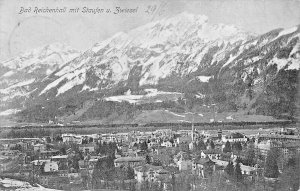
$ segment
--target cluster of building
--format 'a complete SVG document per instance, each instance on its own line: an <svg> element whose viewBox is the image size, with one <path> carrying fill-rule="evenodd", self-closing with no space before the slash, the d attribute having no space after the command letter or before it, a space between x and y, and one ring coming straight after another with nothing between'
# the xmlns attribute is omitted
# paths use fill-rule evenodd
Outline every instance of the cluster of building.
<svg viewBox="0 0 300 191"><path fill-rule="evenodd" d="M188 130L173 131L170 129L162 129L147 132L137 131L125 133L112 133L87 135L69 134L62 134L60 141L55 141L53 137L8 139L1 140L0 149L0 172L4 174L7 173L13 174L26 175L44 186L54 188L64 188L64 186L88 184L92 177L95 168L98 161L106 157L98 152L99 144L112 143L116 145L114 164L116 168L131 167L134 171L136 184L146 181L153 182L164 182L166 190L173 178L184 172L188 172L201 178L205 178L215 171L219 171L223 172L229 161L236 162L237 158L243 157L243 151L235 152L234 150L225 153L224 148L226 144L240 143L246 149L250 143L254 146L257 155L266 156L269 150L273 148L278 148L282 154L282 158L286 160L290 157L300 152L300 137L295 131L293 135L288 135L283 131L274 133L246 135L238 132L212 132L198 131L194 129ZM241 163L241 171L244 177L251 179L260 174L257 172L263 168L257 164L250 166L245 165ZM196 149L199 139L205 143L205 148L200 149Z"/></svg>

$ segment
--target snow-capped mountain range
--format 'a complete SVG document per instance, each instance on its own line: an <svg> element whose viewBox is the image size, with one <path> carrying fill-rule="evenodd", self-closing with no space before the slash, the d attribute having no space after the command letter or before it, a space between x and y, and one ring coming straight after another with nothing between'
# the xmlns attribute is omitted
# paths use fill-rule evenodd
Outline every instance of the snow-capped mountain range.
<svg viewBox="0 0 300 191"><path fill-rule="evenodd" d="M206 89L203 85L219 81L227 90L221 88L225 95L225 100L230 100L229 89L236 92L238 98L234 100L238 107L245 104L244 109L259 111L266 115L269 108L262 109L257 106L258 102L262 102L271 94L268 88L281 76L291 76L287 81L293 87L296 79L294 75L298 74L300 57L300 27L296 26L288 29L276 29L260 36L246 32L236 27L222 24L215 25L209 24L207 16L182 13L176 16L149 23L128 32L120 32L105 40L96 44L88 50L82 53L60 44L55 44L37 49L1 64L0 81L0 105L2 112L23 110L34 107L38 104L49 108L49 102L67 103L71 99L80 102L81 107L94 100L88 107L93 107L95 101L112 96L122 95L129 90L134 94L139 94L146 88L154 88L167 92L171 91L183 93L192 92L200 99L213 92ZM274 103L281 103L277 100L283 99L290 104L294 98L283 95L275 98ZM234 89L238 85L242 87L239 91ZM250 97L246 96L251 92Z"/></svg>

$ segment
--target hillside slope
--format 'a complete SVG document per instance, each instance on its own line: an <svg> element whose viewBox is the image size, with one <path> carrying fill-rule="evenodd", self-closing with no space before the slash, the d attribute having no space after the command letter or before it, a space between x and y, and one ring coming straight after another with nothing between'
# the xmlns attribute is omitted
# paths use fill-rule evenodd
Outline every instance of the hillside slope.
<svg viewBox="0 0 300 191"><path fill-rule="evenodd" d="M293 119L295 111L297 76L299 72L300 54L300 27L296 26L289 29L277 29L261 35L250 34L236 27L221 24L210 25L206 16L183 13L173 17L155 21L125 33L121 32L95 45L90 49L52 70L41 80L28 79L21 87L27 92L14 97L6 97L2 95L9 95L14 91L6 88L1 90L1 99L2 110L8 109L23 110L17 114L20 121L40 121L72 119L76 120L105 119L111 119L111 123L119 117L129 120L139 112L147 110L153 110L170 109L177 112L184 112L188 110L200 112L232 112L242 111L247 114L254 114L269 115L279 118ZM0 77L4 79L13 68L6 68L7 72ZM23 106L11 104L16 102L16 97ZM160 96L150 96L154 92L160 92ZM65 117L74 115L76 112L76 117ZM205 109L204 105L211 107Z"/></svg>

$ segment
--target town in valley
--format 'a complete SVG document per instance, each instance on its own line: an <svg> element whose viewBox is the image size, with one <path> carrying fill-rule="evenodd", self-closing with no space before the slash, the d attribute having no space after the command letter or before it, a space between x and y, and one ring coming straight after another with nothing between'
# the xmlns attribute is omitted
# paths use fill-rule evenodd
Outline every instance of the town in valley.
<svg viewBox="0 0 300 191"><path fill-rule="evenodd" d="M40 185L46 188L69 190L93 190L100 189L123 190L265 190L279 188L289 188L294 189L299 187L299 182L294 175L299 174L300 137L296 128L282 125L282 128L262 128L249 131L237 130L201 130L201 127L191 124L190 129L180 130L174 130L170 128L158 128L152 131L135 130L128 132L113 132L89 134L67 133L61 133L57 131L48 136L29 138L24 137L1 139L0 151L1 171L0 187L5 188L4 182L9 178L29 182L33 185ZM25 129L24 136L29 132Z"/></svg>

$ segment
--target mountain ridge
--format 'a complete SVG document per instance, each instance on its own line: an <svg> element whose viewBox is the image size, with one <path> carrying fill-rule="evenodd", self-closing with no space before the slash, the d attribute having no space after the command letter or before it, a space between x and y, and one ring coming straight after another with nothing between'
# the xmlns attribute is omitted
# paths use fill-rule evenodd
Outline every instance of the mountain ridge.
<svg viewBox="0 0 300 191"><path fill-rule="evenodd" d="M70 115L94 100L93 105L78 118L83 120L92 117L108 117L112 115L120 116L112 108L105 114L93 115L90 111L99 112L100 107L128 107L121 102L103 103L109 97L123 94L130 90L132 95L141 95L146 94L145 89L149 88L156 89L161 92L178 91L182 94L177 100L169 99L160 100L160 95L150 99L155 103L142 103L156 109L162 107L163 103L181 110L214 103L218 105L218 112L235 110L239 111L244 110L250 114L261 114L279 117L283 114L293 118L294 113L297 78L299 70L299 47L300 29L299 25L288 29L276 29L261 35L256 35L245 32L233 26L221 25L209 25L207 16L195 16L184 12L174 17L152 22L132 30L127 33L121 32L93 46L88 50L67 61L45 76L42 81L34 82L31 89L36 88L35 92L29 93L31 100L23 101L24 105L19 116L22 120L30 118L26 112L35 113L39 110L36 105L47 108L48 116L40 117L44 120L54 120L59 115L66 116ZM7 102L14 102L2 99L5 92L1 91L1 108L12 109ZM277 88L275 82L283 83L287 93ZM128 117L134 117L137 109L133 106L131 111L124 111L129 112ZM138 110L143 110L147 106L139 106ZM267 101L271 97L274 102ZM0 78L5 79L4 74ZM181 99L186 100L183 104Z"/></svg>

